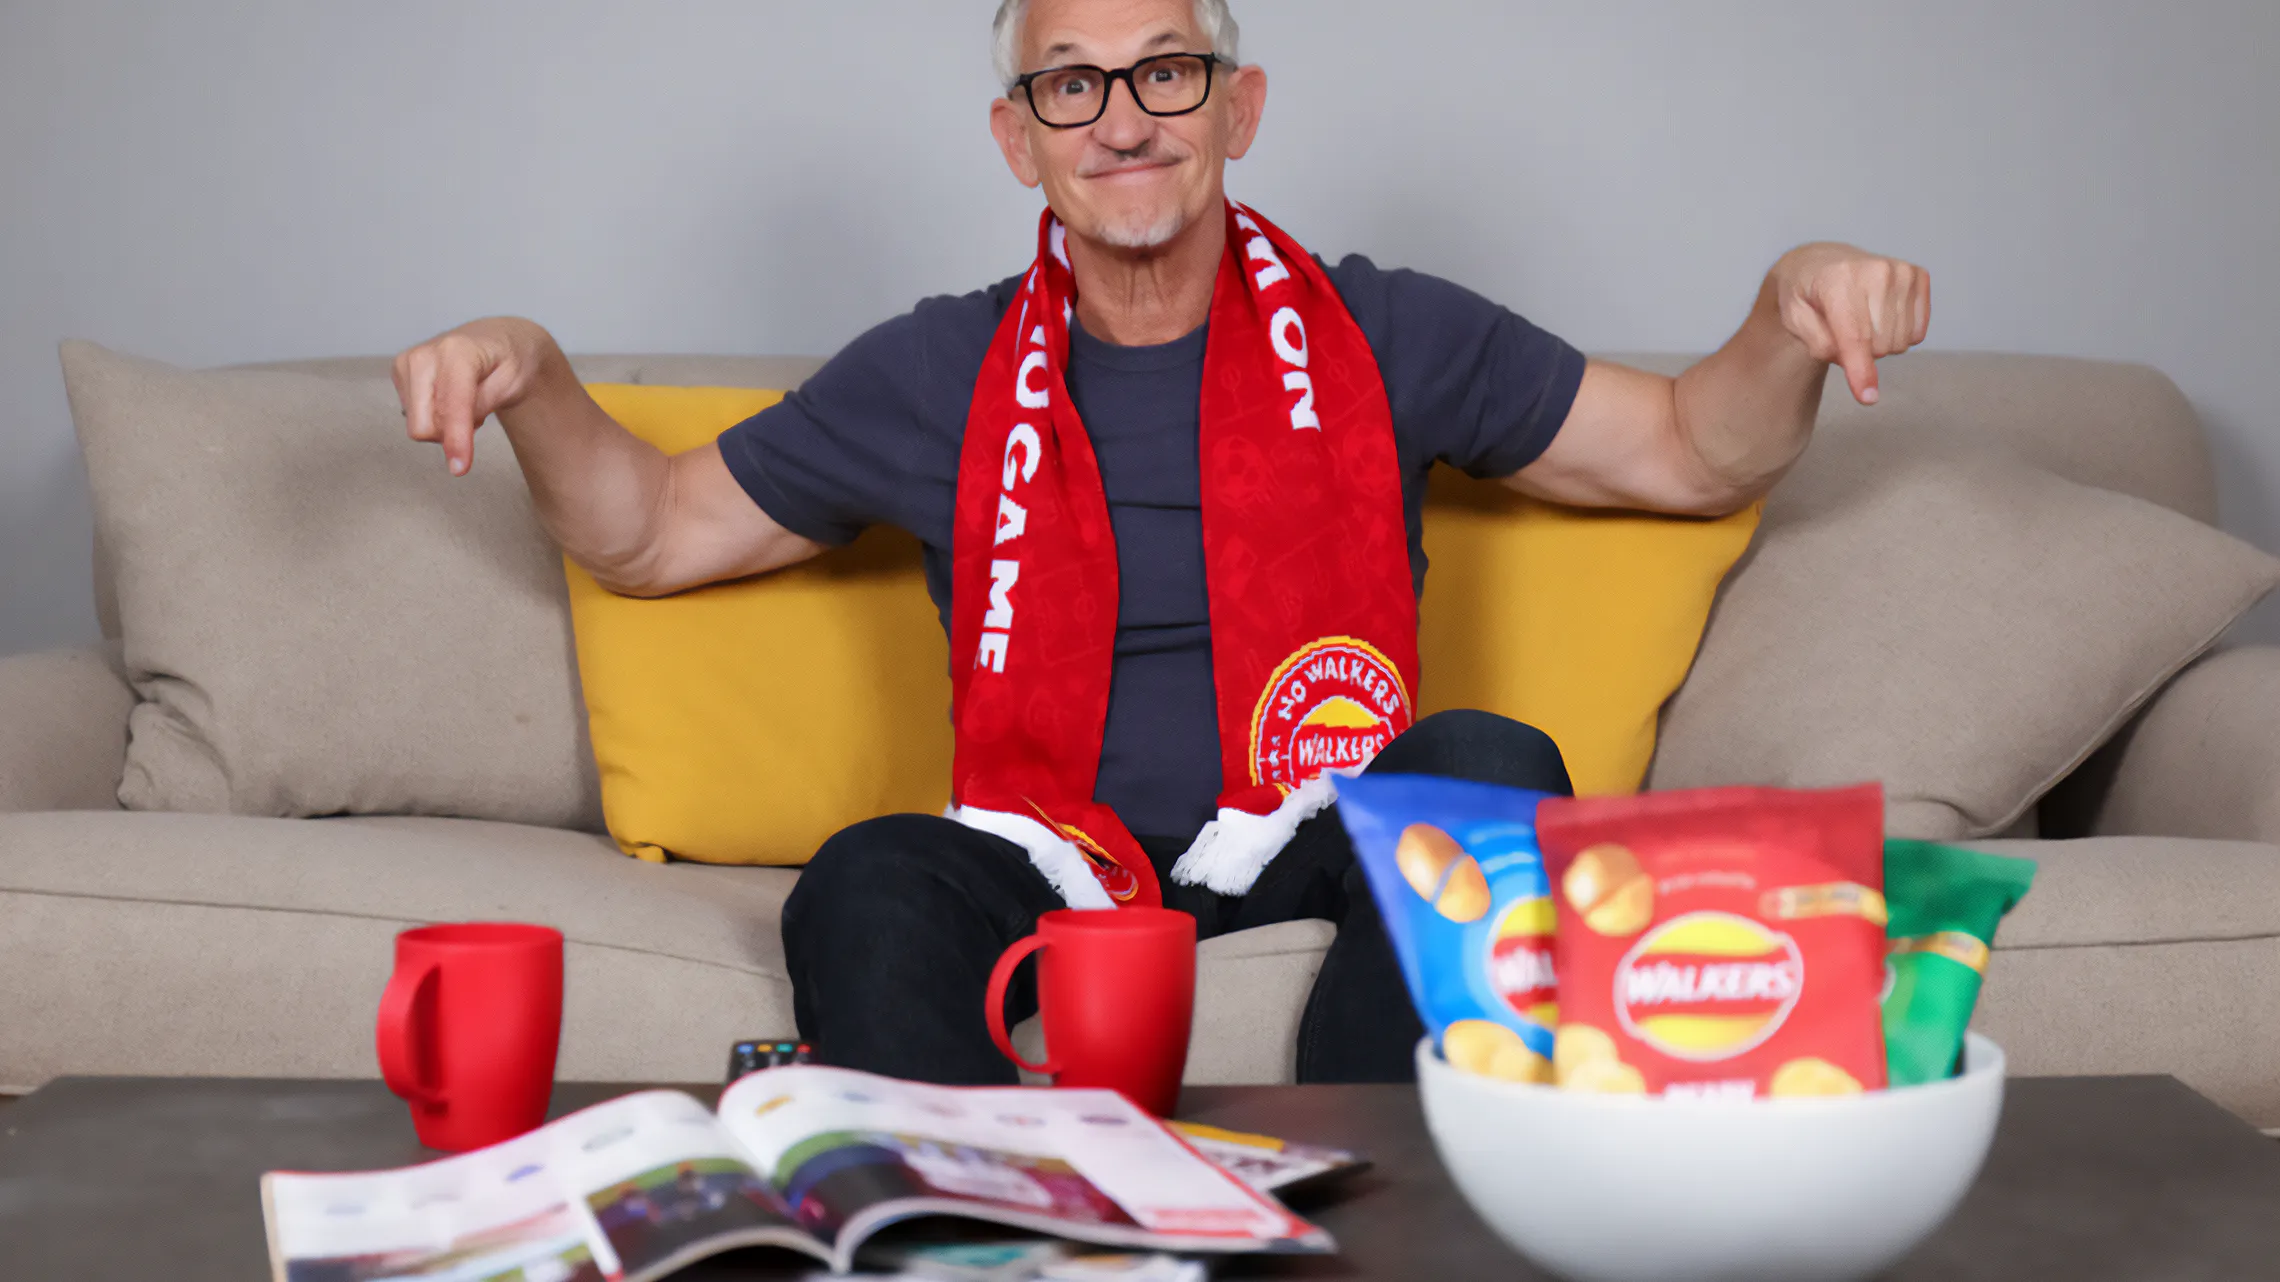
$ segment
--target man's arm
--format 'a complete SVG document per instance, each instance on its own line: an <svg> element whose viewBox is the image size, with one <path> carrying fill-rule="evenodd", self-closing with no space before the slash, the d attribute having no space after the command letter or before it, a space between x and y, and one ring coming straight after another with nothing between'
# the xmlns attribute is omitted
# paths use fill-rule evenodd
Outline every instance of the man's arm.
<svg viewBox="0 0 2280 1282"><path fill-rule="evenodd" d="M767 515L733 478L715 444L670 458L618 425L587 393L552 337L535 323L517 318L492 318L460 327L398 355L392 370L412 440L441 444L452 475L464 475L471 464L475 431L496 413L517 455L542 523L569 556L613 592L635 596L661 596L701 584L774 570L815 556L824 546L787 530Z"/></svg>
<svg viewBox="0 0 2280 1282"><path fill-rule="evenodd" d="M1749 318L1725 346L1675 379L1600 361L1589 364L1568 418L1542 456L1505 482L1523 493L1568 505L1635 508L1691 515L1723 515L1741 509L1768 491L1802 453L1811 436L1829 364L1843 365L1853 394L1864 405L1878 400L1876 360L1922 343L1930 321L1929 274L1917 266L1836 244L1814 244L1790 252L1769 273Z"/></svg>

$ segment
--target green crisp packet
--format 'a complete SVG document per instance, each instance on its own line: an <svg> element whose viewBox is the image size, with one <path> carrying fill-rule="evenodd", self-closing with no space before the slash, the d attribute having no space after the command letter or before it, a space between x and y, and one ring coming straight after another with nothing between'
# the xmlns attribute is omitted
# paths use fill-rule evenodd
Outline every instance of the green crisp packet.
<svg viewBox="0 0 2280 1282"><path fill-rule="evenodd" d="M1981 988L1998 923L2029 890L2036 868L2034 861L1915 841L1889 840L1885 843L1884 890L1888 906L1888 982L1881 1008L1890 1086L1916 1085L1949 1078L1957 1068L1967 1028Z"/></svg>

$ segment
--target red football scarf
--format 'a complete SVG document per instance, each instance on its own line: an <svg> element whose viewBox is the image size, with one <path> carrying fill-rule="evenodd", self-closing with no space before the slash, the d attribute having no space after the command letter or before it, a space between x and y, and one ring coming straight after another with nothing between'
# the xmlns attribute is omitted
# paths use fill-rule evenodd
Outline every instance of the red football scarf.
<svg viewBox="0 0 2280 1282"><path fill-rule="evenodd" d="M1230 202L1224 255L1212 298L1200 410L1202 518L1224 787L1219 814L1174 871L1178 880L1241 894L1305 817L1331 800L1323 769L1359 767L1413 721L1417 618L1390 408L1372 349L1312 256L1266 220ZM951 631L955 729L954 817L1017 841L1074 907L1162 902L1151 864L1113 811L1093 800L1108 703L1119 600L1117 550L1096 457L1064 383L1075 289L1062 227L1049 211L1041 220L1038 257L994 338L972 402L961 458L953 550Z"/></svg>

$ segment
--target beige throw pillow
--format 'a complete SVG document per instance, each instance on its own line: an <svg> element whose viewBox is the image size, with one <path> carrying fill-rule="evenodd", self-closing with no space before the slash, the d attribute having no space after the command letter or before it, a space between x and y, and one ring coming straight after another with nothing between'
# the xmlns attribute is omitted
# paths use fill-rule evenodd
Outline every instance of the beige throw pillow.
<svg viewBox="0 0 2280 1282"><path fill-rule="evenodd" d="M1660 789L1743 783L1812 787L1881 779L1888 790L1888 830L1895 835L1935 840L1986 836L2005 830L2280 579L2280 561L2216 530L2146 501L2068 481L2012 457L1940 443L1936 452L1912 434L1862 424L1822 435L1771 497L1756 545L1728 583L1686 683L1667 707L1648 785Z"/></svg>
<svg viewBox="0 0 2280 1282"><path fill-rule="evenodd" d="M190 371L72 341L62 348L65 379L89 475L99 536L114 567L127 673L138 693L119 800L131 809L290 816L408 812L600 829L598 796L576 680L560 559L534 517L517 463L502 436L485 433L470 477L450 479L435 451L408 443L390 382L244 370Z"/></svg>

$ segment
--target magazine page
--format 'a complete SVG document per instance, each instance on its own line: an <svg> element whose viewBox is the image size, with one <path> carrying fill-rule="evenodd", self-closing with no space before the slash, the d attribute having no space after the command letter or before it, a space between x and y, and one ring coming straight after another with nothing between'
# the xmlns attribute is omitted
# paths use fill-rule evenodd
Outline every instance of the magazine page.
<svg viewBox="0 0 2280 1282"><path fill-rule="evenodd" d="M797 1221L834 1245L833 1265L844 1272L865 1235L889 1222L918 1215L964 1215L1086 1241L1184 1251L1328 1251L1330 1238L1208 1160L1122 1096L1110 1091L938 1087L803 1064L767 1070L742 1078L724 1093L719 1111L726 1130L781 1195Z"/></svg>
<svg viewBox="0 0 2280 1282"><path fill-rule="evenodd" d="M597 1226L615 1272L627 1282L647 1282L710 1254L738 1246L779 1245L826 1259L829 1247L799 1227L772 1186L750 1165L709 1109L682 1091L659 1090L630 1095L563 1120L579 1124L563 1136L562 1178Z"/></svg>
<svg viewBox="0 0 2280 1282"><path fill-rule="evenodd" d="M1353 1152L1189 1122L1174 1121L1166 1123L1202 1155L1256 1189L1281 1196L1321 1185L1368 1168L1369 1161Z"/></svg>
<svg viewBox="0 0 2280 1282"><path fill-rule="evenodd" d="M649 1091L594 1106L500 1145L410 1168L359 1174L272 1173L262 1181L275 1282L363 1282L415 1278L425 1282L480 1282L505 1276L528 1282L641 1282L733 1245L783 1245L823 1259L827 1249L798 1227L773 1189L748 1166L712 1114L693 1098L677 1091Z"/></svg>

